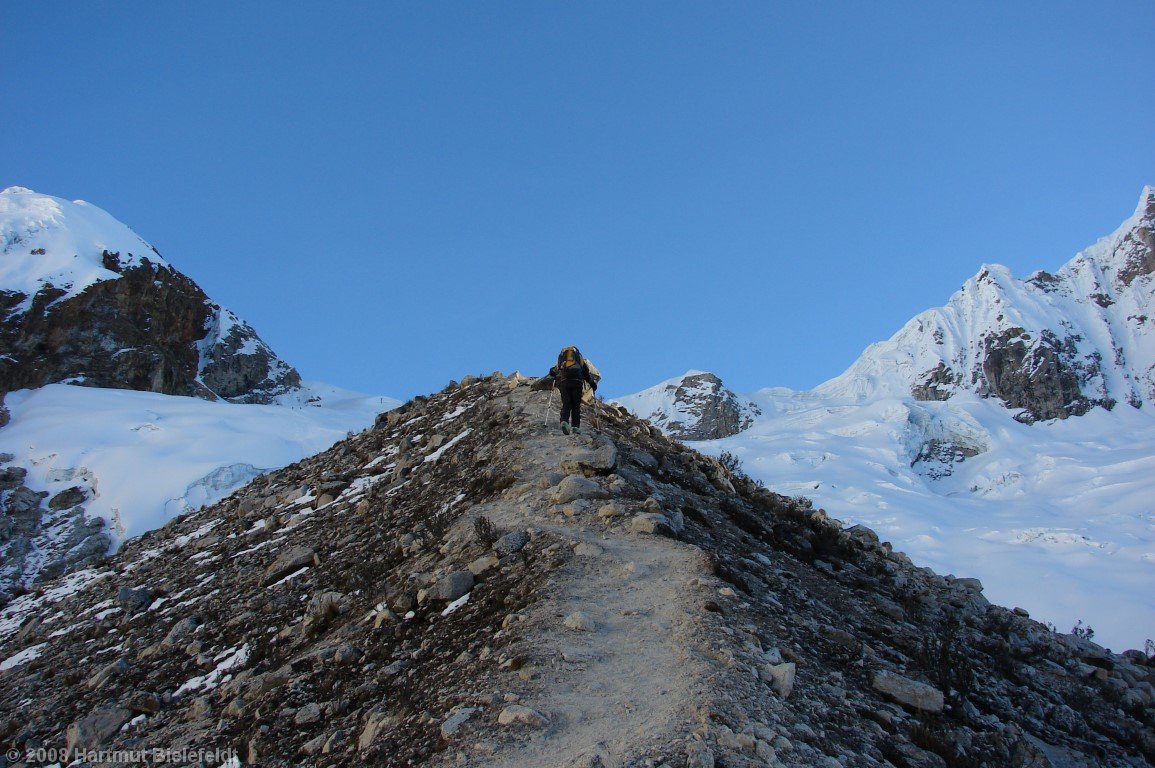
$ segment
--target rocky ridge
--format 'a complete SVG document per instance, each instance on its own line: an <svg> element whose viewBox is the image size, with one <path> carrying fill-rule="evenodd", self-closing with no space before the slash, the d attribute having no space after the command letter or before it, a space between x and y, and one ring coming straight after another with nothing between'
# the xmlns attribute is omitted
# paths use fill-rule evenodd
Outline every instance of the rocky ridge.
<svg viewBox="0 0 1155 768"><path fill-rule="evenodd" d="M532 392L526 380L499 375L464 380L429 398L417 398L327 452L258 479L229 498L130 542L113 558L15 599L0 614L0 737L6 749L35 756L37 749L215 749L234 756L232 765L775 766L1144 766L1155 762L1155 670L1142 652L1113 655L1080 636L1055 634L1023 614L987 603L977 580L938 575L915 565L863 527L847 529L806 502L773 494L617 408L595 404L588 435L565 437L541 420L546 394Z"/></svg>

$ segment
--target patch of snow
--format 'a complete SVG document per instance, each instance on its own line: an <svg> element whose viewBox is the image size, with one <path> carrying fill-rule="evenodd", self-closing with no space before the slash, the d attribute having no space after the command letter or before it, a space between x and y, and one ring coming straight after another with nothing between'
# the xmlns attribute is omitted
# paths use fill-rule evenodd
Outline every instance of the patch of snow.
<svg viewBox="0 0 1155 768"><path fill-rule="evenodd" d="M48 643L41 643L29 647L0 662L0 672L25 664L39 657Z"/></svg>
<svg viewBox="0 0 1155 768"><path fill-rule="evenodd" d="M441 612L441 616L447 616L455 611L467 603L471 593L466 593L465 595L449 603L445 609Z"/></svg>
<svg viewBox="0 0 1155 768"><path fill-rule="evenodd" d="M468 428L447 442L434 452L425 457L424 462L429 463L436 462L445 452L469 435L472 431L472 428Z"/></svg>

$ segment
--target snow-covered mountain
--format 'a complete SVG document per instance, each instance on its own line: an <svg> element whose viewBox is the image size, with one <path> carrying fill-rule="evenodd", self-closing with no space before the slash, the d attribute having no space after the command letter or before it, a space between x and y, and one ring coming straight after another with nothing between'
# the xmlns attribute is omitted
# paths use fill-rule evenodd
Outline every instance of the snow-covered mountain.
<svg viewBox="0 0 1155 768"><path fill-rule="evenodd" d="M1095 406L1111 409L1121 402L1136 408L1155 402L1155 319L1151 318L1155 264L1155 188L1145 187L1135 212L1113 233L1074 257L1054 274L1040 270L1024 280L1014 278L1004 266L986 265L943 306L918 315L890 340L871 346L848 371L815 390L824 396L853 398L860 401L897 396L940 402L962 391L999 399L1022 421L1030 422L1083 414Z"/></svg>
<svg viewBox="0 0 1155 768"><path fill-rule="evenodd" d="M103 210L82 201L72 202L13 186L0 192L0 387L0 393L59 382L150 391L240 402L271 402L275 397L301 388L299 373L273 353L253 329L231 312L209 299L195 282L172 267L151 245Z"/></svg>
<svg viewBox="0 0 1155 768"><path fill-rule="evenodd" d="M669 435L682 440L707 440L728 437L749 428L761 411L754 402L725 388L721 380L712 373L691 370L682 376L668 380L637 394L621 398L615 401L637 415L649 420Z"/></svg>
<svg viewBox="0 0 1155 768"><path fill-rule="evenodd" d="M1155 634L1155 366L1155 189L1146 187L1134 214L1116 231L1080 253L1053 274L1040 271L1020 281L1000 266L986 266L943 306L920 314L889 340L872 345L845 373L808 392L769 388L745 397L763 413L741 434L694 445L707 453L729 452L740 458L747 474L779 492L809 497L849 523L864 523L920 562L942 572L981 577L993 601L1021 606L1065 631L1080 621L1094 628L1098 640L1117 647L1140 647ZM618 401L664 428L680 418L687 404L675 396L680 379Z"/></svg>
<svg viewBox="0 0 1155 768"><path fill-rule="evenodd" d="M296 370L278 357L243 320L205 295L195 282L175 269L136 233L97 207L13 187L0 192L0 442L0 594L97 561L126 538L159 527L178 514L221 498L258 475L322 451L349 433L371 425L377 413L396 406L399 401L347 392L324 384L302 382Z"/></svg>

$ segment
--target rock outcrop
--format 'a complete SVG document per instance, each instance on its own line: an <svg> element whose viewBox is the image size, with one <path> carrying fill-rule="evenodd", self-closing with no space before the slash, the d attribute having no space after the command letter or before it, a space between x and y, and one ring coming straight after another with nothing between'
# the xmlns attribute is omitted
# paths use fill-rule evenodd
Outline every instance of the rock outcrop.
<svg viewBox="0 0 1155 768"><path fill-rule="evenodd" d="M712 373L692 371L635 395L621 398L617 401L631 411L646 418L669 435L681 440L698 441L720 439L737 434L748 428L761 412L758 406L724 387L722 380Z"/></svg>
<svg viewBox="0 0 1155 768"><path fill-rule="evenodd" d="M806 502L773 494L619 409L596 403L598 433L565 437L540 422L544 398L521 379L495 375L412 401L322 454L260 478L229 498L128 543L114 558L13 600L0 614L0 744L22 757L43 749L200 749L242 765L711 766L1043 766L1050 761L1123 768L1155 762L1155 667L1141 651L1115 656L1081 637L1058 635L1023 614L987 603L980 583L919 568L867 529L844 527Z"/></svg>

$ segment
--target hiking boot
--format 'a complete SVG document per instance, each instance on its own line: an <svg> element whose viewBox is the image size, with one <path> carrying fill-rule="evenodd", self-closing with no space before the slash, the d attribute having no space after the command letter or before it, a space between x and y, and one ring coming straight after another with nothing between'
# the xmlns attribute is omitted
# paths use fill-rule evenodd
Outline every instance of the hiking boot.
<svg viewBox="0 0 1155 768"><path fill-rule="evenodd" d="M575 434L582 434L582 429L578 426L574 426L571 431Z"/></svg>
<svg viewBox="0 0 1155 768"><path fill-rule="evenodd" d="M561 422L561 429L563 433L567 435L571 434L571 428L569 422Z"/></svg>

